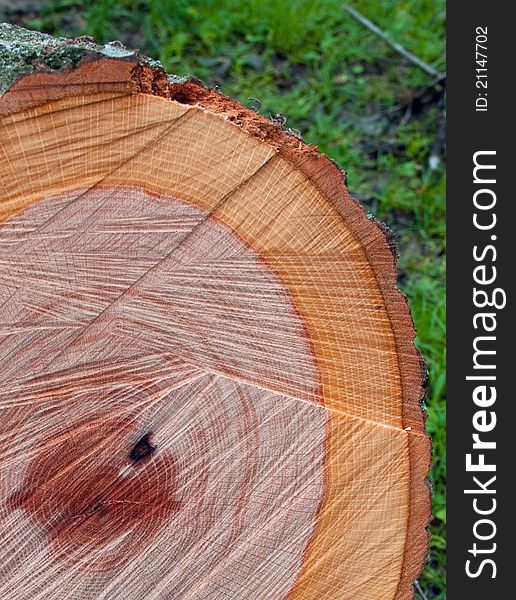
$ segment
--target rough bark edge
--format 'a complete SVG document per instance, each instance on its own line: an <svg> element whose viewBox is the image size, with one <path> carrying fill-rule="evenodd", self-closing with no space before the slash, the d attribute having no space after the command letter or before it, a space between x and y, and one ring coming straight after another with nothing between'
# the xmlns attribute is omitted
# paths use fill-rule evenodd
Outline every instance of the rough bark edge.
<svg viewBox="0 0 516 600"><path fill-rule="evenodd" d="M4 65L0 73L0 116L37 106L54 99L77 94L80 88L82 93L113 92L125 95L141 93L154 95L209 111L240 127L250 135L272 146L307 177L327 198L360 242L371 265L384 299L397 346L403 395L402 418L403 428L407 430L410 467L410 508L408 518L406 544L396 598L403 600L413 597L413 584L424 565L429 543L428 525L431 515L431 493L427 475L431 464L431 441L426 435L421 404L425 394L426 366L414 344L415 330L406 298L396 286L397 266L397 246L391 230L379 221L368 218L364 210L350 194L346 186L346 175L326 156L269 120L255 113L217 91L208 89L197 79L168 76L159 63L139 55L138 51L130 51L117 42L98 47L91 38L56 39L38 32L30 32L19 27L2 24L0 28L0 63ZM66 89L71 76L75 84ZM103 69L100 61L109 64Z"/></svg>

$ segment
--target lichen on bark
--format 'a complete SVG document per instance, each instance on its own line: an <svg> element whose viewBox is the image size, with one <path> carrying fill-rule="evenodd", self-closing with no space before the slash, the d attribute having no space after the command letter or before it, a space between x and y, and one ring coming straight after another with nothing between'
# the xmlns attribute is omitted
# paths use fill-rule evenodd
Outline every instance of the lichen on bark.
<svg viewBox="0 0 516 600"><path fill-rule="evenodd" d="M30 31L16 25L0 23L0 94L5 92L20 76L37 70L62 71L68 68L74 68L87 55L97 55L101 54L113 58L133 58L139 55L137 51L126 49L120 42L113 42L103 45L98 45L89 37L83 37L74 39L60 38L55 38L43 33L35 31Z"/></svg>

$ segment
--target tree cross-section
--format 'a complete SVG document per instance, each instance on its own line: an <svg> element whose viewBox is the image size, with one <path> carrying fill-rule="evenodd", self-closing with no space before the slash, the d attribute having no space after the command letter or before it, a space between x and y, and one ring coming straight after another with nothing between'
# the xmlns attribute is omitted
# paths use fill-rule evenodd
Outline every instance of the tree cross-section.
<svg viewBox="0 0 516 600"><path fill-rule="evenodd" d="M67 41L5 25L0 30L0 414L2 430L0 441L0 597L7 599L93 599L376 600L409 599L426 553L430 498L426 480L431 454L420 406L424 368L413 343L415 333L405 298L396 288L396 253L391 235L350 197L342 173L329 159L275 124L195 80L168 77L159 65L115 43L97 47L89 37Z"/></svg>

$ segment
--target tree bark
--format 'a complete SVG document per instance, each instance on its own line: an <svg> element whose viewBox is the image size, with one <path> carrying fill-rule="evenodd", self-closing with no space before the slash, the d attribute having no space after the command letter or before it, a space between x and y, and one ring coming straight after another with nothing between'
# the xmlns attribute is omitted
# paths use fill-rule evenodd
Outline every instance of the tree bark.
<svg viewBox="0 0 516 600"><path fill-rule="evenodd" d="M347 599L409 599L426 554L430 496L426 480L431 454L420 406L424 368L413 342L415 333L405 297L396 289L396 254L390 231L367 215L349 195L343 173L326 157L277 125L195 80L167 76L160 65L115 43L97 47L91 39L63 40L5 25L0 30L0 136L2 194L0 204L0 312L1 408L0 519L3 543L0 584L1 598L116 598Z"/></svg>

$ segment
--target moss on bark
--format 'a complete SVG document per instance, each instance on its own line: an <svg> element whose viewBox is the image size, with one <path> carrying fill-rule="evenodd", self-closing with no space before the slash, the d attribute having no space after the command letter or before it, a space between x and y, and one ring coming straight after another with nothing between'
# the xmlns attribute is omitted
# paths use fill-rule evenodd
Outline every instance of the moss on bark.
<svg viewBox="0 0 516 600"><path fill-rule="evenodd" d="M0 93L4 93L20 76L37 70L62 71L66 69L76 67L86 56L103 55L113 58L138 60L147 64L153 61L138 56L138 51L126 49L120 42L112 42L102 46L96 44L92 38L84 37L73 39L57 38L35 31L30 31L15 25L4 23L0 25Z"/></svg>

